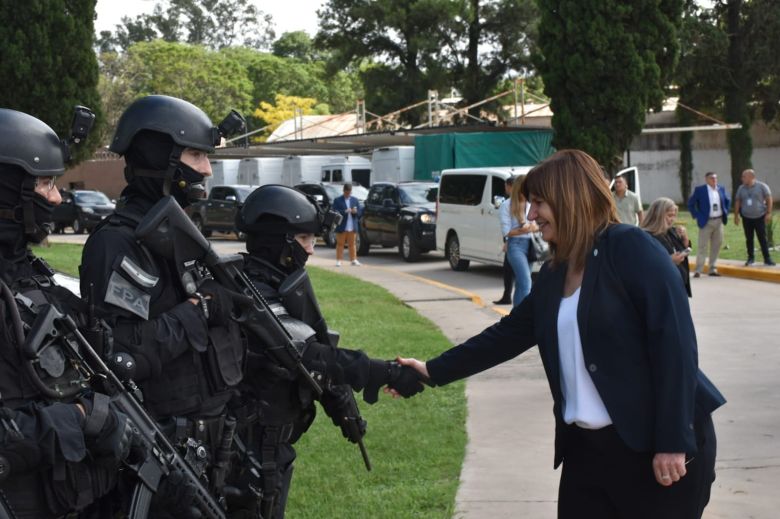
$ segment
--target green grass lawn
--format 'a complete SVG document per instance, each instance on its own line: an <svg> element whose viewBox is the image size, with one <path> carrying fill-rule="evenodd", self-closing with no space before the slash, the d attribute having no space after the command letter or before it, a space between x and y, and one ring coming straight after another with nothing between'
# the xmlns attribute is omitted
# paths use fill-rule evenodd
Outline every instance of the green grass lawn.
<svg viewBox="0 0 780 519"><path fill-rule="evenodd" d="M286 518L447 518L452 516L466 440L465 427L466 412L463 382L441 388L430 389L410 400L394 400L381 392L378 404L370 406L359 400L361 411L368 422L368 432L364 440L373 464L373 472L366 472L357 446L347 442L321 409L311 429L296 445L298 453ZM390 359L399 354L426 359L448 348L450 343L433 324L402 303L383 288L362 282L345 275L310 267L312 281L330 327L341 332L341 347L364 350L371 357ZM75 275L80 261L81 245L54 244L50 247L37 247L33 250L48 261L55 269Z"/></svg>
<svg viewBox="0 0 780 519"><path fill-rule="evenodd" d="M724 259L747 260L747 254L744 234L741 220L739 226L734 224L733 212L729 216L728 223L724 228L724 239L723 246L718 257ZM685 225L692 243L692 255L697 254L698 233L699 229L695 221L685 207L681 207L679 212L678 223ZM775 241L776 245L780 240L780 211L774 211ZM759 262L763 261L759 246L758 241L754 239L756 251L755 255L755 259ZM777 256L773 259L777 260Z"/></svg>

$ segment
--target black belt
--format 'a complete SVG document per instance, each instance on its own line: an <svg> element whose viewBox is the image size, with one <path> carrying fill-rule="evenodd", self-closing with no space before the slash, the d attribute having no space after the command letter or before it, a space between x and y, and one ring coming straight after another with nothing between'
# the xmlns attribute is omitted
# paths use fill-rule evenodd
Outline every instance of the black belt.
<svg viewBox="0 0 780 519"><path fill-rule="evenodd" d="M199 418L175 417L171 417L164 419L159 422L161 428L166 435L177 443L183 443L186 439L191 438L207 444L218 441L225 418L224 416L219 416L215 417Z"/></svg>

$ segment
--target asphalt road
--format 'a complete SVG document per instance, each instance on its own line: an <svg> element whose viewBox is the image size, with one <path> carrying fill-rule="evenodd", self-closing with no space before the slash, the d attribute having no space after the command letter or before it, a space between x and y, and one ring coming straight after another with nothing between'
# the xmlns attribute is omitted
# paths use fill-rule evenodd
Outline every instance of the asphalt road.
<svg viewBox="0 0 780 519"><path fill-rule="evenodd" d="M780 515L780 440L780 288L779 284L726 277L709 278L692 279L693 295L691 306L698 337L700 366L722 391L729 402L714 414L718 442L717 477L705 519L737 518L773 518ZM552 470L553 436L552 401L538 354L532 351L470 379L466 387L468 406L467 430L469 441L456 502L456 517L473 519L530 517L535 518L555 517L558 472ZM335 267L335 251L319 246L310 263L379 284L438 325L454 344L462 341L495 322L508 307L495 307L490 303L502 294L501 268L473 263L467 272L452 272L440 253L425 254L419 263L402 263L395 249L372 248L370 255L359 258L364 267ZM224 254L243 250L243 244L234 240L214 240L215 248ZM66 241L84 241L78 238L66 237ZM398 354L414 356L414 351Z"/></svg>

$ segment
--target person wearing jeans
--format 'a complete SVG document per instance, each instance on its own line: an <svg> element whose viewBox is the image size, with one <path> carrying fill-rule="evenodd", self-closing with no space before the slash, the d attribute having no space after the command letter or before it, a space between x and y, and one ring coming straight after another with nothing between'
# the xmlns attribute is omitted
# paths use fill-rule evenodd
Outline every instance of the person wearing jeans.
<svg viewBox="0 0 780 519"><path fill-rule="evenodd" d="M696 187L688 202L689 211L696 221L699 228L698 247L694 277L699 278L702 272L709 245L709 276L720 276L716 267L717 258L723 241L723 227L727 222L730 200L723 186L719 185L717 181L717 176L713 171L705 174L705 184Z"/></svg>
<svg viewBox="0 0 780 519"><path fill-rule="evenodd" d="M507 246L507 258L515 275L515 288L513 298L513 306L518 306L531 291L531 273L528 255L530 244L530 233L538 230L533 222L529 222L526 217L527 209L526 201L522 193L522 183L525 177L520 175L513 183L510 199L511 227L508 232L504 232L504 236ZM502 230L505 228L502 220Z"/></svg>
<svg viewBox="0 0 780 519"><path fill-rule="evenodd" d="M359 201L355 198L351 197L352 187L351 183L345 183L343 189L343 195L335 199L333 203L333 209L341 215L342 219L336 229L336 236L337 240L336 245L336 266L340 267L342 263L344 245L347 244L349 252L350 261L353 266L359 266L362 264L357 260L356 241L356 234L359 230L359 219L362 212Z"/></svg>

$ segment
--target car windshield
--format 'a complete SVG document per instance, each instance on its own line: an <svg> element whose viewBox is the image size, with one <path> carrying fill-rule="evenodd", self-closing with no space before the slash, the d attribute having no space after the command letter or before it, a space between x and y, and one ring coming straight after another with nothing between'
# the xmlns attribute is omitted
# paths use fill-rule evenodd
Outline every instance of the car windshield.
<svg viewBox="0 0 780 519"><path fill-rule="evenodd" d="M322 184L329 197L332 200L343 194L343 184ZM360 201L365 201L368 195L368 191L364 186L353 184L352 193L350 194Z"/></svg>
<svg viewBox="0 0 780 519"><path fill-rule="evenodd" d="M107 196L101 192L93 191L87 192L78 192L74 193L75 200L79 203L83 204L106 205L111 204L111 203Z"/></svg>
<svg viewBox="0 0 780 519"><path fill-rule="evenodd" d="M249 195L253 190L254 189L246 188L237 188L236 190L238 194L239 200L240 202L244 202Z"/></svg>
<svg viewBox="0 0 780 519"><path fill-rule="evenodd" d="M430 203L429 193L432 189L436 189L436 184L410 184L408 185L403 185L399 186L400 197L403 204L423 204Z"/></svg>

